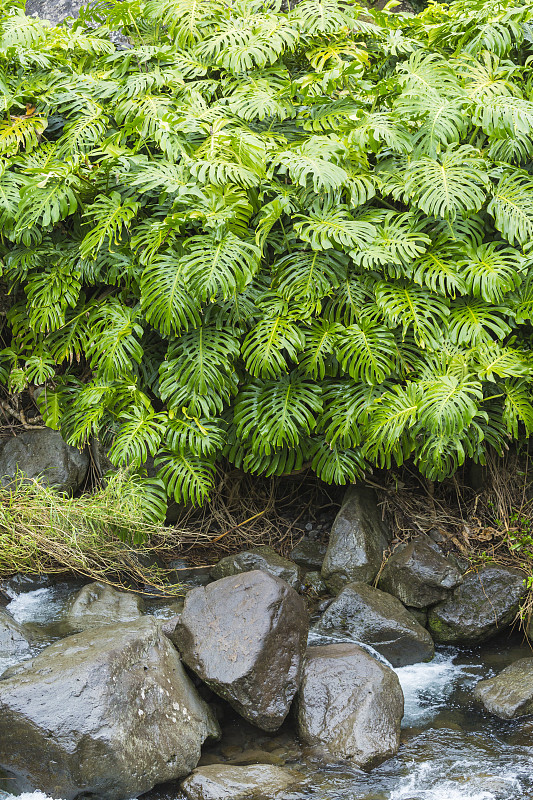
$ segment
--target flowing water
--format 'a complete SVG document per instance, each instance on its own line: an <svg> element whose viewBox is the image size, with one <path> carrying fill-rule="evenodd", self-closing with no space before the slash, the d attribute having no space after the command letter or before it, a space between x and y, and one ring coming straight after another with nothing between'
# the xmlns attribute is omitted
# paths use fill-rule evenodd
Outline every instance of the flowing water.
<svg viewBox="0 0 533 800"><path fill-rule="evenodd" d="M288 722L278 734L265 734L230 714L223 719L223 741L205 750L202 763L228 763L232 764L273 763L296 769L307 777L303 790L286 796L286 800L313 798L320 800L533 800L533 716L506 723L481 712L472 701L472 690L478 680L493 674L519 658L531 655L531 650L516 637L504 636L479 649L440 648L432 662L396 669L405 695L405 714L402 725L402 742L398 755L368 773L340 764L325 764L312 749L300 746ZM24 591L13 590L8 609L18 621L32 626L38 650L67 632L60 616L69 595L80 587L69 584L57 584ZM145 795L144 800L182 800L178 785L168 784ZM18 800L47 800L41 792L19 796ZM12 800L5 783L0 778L0 800ZM164 618L166 609L155 603L152 612ZM318 644L323 640L311 633L310 644ZM0 663L0 673L9 663Z"/></svg>

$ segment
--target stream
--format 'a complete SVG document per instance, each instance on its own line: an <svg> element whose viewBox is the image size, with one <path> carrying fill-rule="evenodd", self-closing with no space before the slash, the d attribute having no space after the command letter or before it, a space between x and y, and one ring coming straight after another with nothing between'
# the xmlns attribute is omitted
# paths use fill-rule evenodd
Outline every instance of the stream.
<svg viewBox="0 0 533 800"><path fill-rule="evenodd" d="M472 690L479 679L489 677L520 658L531 656L531 649L510 633L481 647L468 649L438 648L434 661L396 669L405 695L405 713L402 725L402 742L398 755L368 773L342 764L325 764L311 748L303 747L296 738L288 721L276 734L265 734L229 712L223 717L223 742L204 748L201 764L216 763L248 764L263 763L285 765L306 775L304 789L285 795L284 800L315 798L319 800L523 800L533 797L533 716L505 722L480 711L472 701ZM35 637L35 652L68 633L60 617L70 595L79 589L81 583L58 583L52 586L14 588L8 608L18 622L30 625ZM166 784L143 796L147 800L183 800L178 784ZM176 612L172 607L154 601L148 611L162 618ZM0 778L0 800L13 800L6 781ZM45 800L41 792L19 795L19 800ZM0 660L0 673L13 663ZM317 644L321 641L311 633L310 644Z"/></svg>

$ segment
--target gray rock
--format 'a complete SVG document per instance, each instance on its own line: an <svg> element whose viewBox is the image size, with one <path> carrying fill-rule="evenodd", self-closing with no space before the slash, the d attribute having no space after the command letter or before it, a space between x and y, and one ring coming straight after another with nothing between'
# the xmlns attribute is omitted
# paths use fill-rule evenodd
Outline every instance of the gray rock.
<svg viewBox="0 0 533 800"><path fill-rule="evenodd" d="M208 706L198 696L180 661L179 656L153 619L145 617L132 623L88 630L54 643L33 659L7 671L0 685L0 767L15 778L15 786L23 792L37 788L50 796L70 800L81 794L111 800L138 796L160 782L180 778L190 773L198 763L201 746L205 739L219 734L218 726Z"/></svg>
<svg viewBox="0 0 533 800"><path fill-rule="evenodd" d="M10 614L0 609L0 659L8 659L25 655L30 652L30 640L31 638L22 625L16 622Z"/></svg>
<svg viewBox="0 0 533 800"><path fill-rule="evenodd" d="M119 591L99 582L94 582L83 587L75 596L66 614L66 621L78 630L109 624L132 621L139 618L142 613L140 598L136 595Z"/></svg>
<svg viewBox="0 0 533 800"><path fill-rule="evenodd" d="M233 575L255 570L260 570L286 581L289 585L298 590L301 584L301 575L298 566L291 561L280 556L272 547L262 546L232 556L228 556L220 560L211 570L211 577L216 580Z"/></svg>
<svg viewBox="0 0 533 800"><path fill-rule="evenodd" d="M313 572L307 572L304 578L304 586L306 591L309 595L316 596L327 594L327 588L319 572Z"/></svg>
<svg viewBox="0 0 533 800"><path fill-rule="evenodd" d="M503 719L511 719L521 716L533 714L533 658L525 658L517 661L492 678L478 682L474 690L474 698L483 705L487 711Z"/></svg>
<svg viewBox="0 0 533 800"><path fill-rule="evenodd" d="M215 692L229 702L243 717L264 730L273 731L281 725L286 716L299 685L302 658L305 651L308 627L308 615L304 600L284 581L258 570L221 579L204 587L194 588L187 594L183 610L170 637L179 650L185 663Z"/></svg>
<svg viewBox="0 0 533 800"><path fill-rule="evenodd" d="M347 491L343 504L333 524L328 547L322 568L322 575L329 589L337 595L346 584L356 581L371 582L377 574L382 564L383 554L389 543L389 537L381 516L374 491L364 486L351 486Z"/></svg>
<svg viewBox="0 0 533 800"><path fill-rule="evenodd" d="M428 620L428 613L427 609L423 609L412 607L406 606L406 609L409 613L422 627L427 628Z"/></svg>
<svg viewBox="0 0 533 800"><path fill-rule="evenodd" d="M327 634L336 633L370 645L387 659L395 667L431 660L434 655L434 646L431 636L408 612L398 599L386 593L362 583L352 583L345 587L336 599L326 610L314 629L318 632Z"/></svg>
<svg viewBox="0 0 533 800"><path fill-rule="evenodd" d="M405 545L400 545L386 562L379 581L379 588L395 596L405 605L417 608L425 608L442 601L448 597L451 590L461 583L462 577L457 568L440 553L433 542L429 543L420 536Z"/></svg>
<svg viewBox="0 0 533 800"><path fill-rule="evenodd" d="M196 769L182 784L181 788L188 800L255 800L272 800L285 798L287 790L302 783L303 775L276 766L261 764L262 765L237 766L222 764L214 764Z"/></svg>
<svg viewBox="0 0 533 800"><path fill-rule="evenodd" d="M49 428L26 431L18 436L7 439L0 450L0 482L4 487L12 483L19 470L30 480L39 479L44 486L52 486L61 491L71 493L80 488L87 474L90 459L87 454L67 445L62 438L60 433Z"/></svg>
<svg viewBox="0 0 533 800"><path fill-rule="evenodd" d="M392 669L379 662L355 644L344 643L308 648L297 703L297 719L300 739L311 745L323 745L333 755L364 768L372 768L393 755L398 751L400 740L400 724L404 709L403 695L398 678Z"/></svg>
<svg viewBox="0 0 533 800"><path fill-rule="evenodd" d="M290 554L291 560L305 569L312 571L320 571L327 551L327 546L325 543L304 537L300 541L293 549Z"/></svg>
<svg viewBox="0 0 533 800"><path fill-rule="evenodd" d="M77 17L80 10L86 4L86 0L57 0L57 2L50 0L29 0L26 4L26 14L38 16L43 19L49 20L53 24L57 24L61 22L69 16Z"/></svg>
<svg viewBox="0 0 533 800"><path fill-rule="evenodd" d="M450 598L431 609L428 616L428 627L435 641L441 643L473 644L485 641L507 627L513 620L517 612L520 599L525 594L524 575L517 570L498 566L490 566L464 576L463 583L454 590Z"/></svg>

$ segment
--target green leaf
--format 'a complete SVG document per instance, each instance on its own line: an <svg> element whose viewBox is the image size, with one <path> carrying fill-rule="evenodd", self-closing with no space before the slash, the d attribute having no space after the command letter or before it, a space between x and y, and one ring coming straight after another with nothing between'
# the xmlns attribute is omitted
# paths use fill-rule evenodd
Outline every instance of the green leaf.
<svg viewBox="0 0 533 800"><path fill-rule="evenodd" d="M485 162L474 148L466 145L450 146L438 159L424 156L410 164L405 175L405 187L409 197L415 202L418 207L428 215L453 220L459 214L466 214L479 211L485 201L488 185L488 175Z"/></svg>
<svg viewBox="0 0 533 800"><path fill-rule="evenodd" d="M533 181L526 172L517 170L515 172L504 174L500 179L493 191L493 195L488 205L487 210L493 217L497 228L507 240L511 244L517 243L523 245L533 238Z"/></svg>
<svg viewBox="0 0 533 800"><path fill-rule="evenodd" d="M315 428L315 415L322 410L321 390L315 383L292 372L290 375L282 375L278 379L263 381L257 380L250 384L239 393L235 406L235 420L237 435L243 441L250 439L253 451L257 453L269 455L272 450L283 446L296 447L301 436L309 434Z"/></svg>
<svg viewBox="0 0 533 800"><path fill-rule="evenodd" d="M361 380L371 385L379 384L395 372L395 339L391 330L383 326L377 325L370 321L363 321L359 324L354 324L338 331L336 346L336 351L342 370L348 373L353 380Z"/></svg>

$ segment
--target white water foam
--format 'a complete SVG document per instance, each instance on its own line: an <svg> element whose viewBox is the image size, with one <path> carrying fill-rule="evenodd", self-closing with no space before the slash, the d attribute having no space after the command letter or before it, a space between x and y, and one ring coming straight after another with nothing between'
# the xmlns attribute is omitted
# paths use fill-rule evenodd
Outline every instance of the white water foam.
<svg viewBox="0 0 533 800"><path fill-rule="evenodd" d="M320 632L311 628L309 631L307 644L309 647L345 643L354 644L360 647L383 664L392 668L392 666L388 660L370 645L353 639L349 637L335 634L331 635Z"/></svg>
<svg viewBox="0 0 533 800"><path fill-rule="evenodd" d="M473 684L481 677L470 668L464 665L454 663L457 652L450 649L437 654L431 662L414 664L396 669L404 695L405 706L404 717L402 723L403 727L417 726L431 720L444 707L459 682L464 685Z"/></svg>
<svg viewBox="0 0 533 800"><path fill-rule="evenodd" d="M443 779L438 772L439 762L413 763L412 770L407 778L403 779L397 789L393 790L389 796L389 800L505 800L522 796L522 787L520 781L514 776L509 774L493 775L482 774L482 765L477 761L464 760L455 762L453 771L457 774Z"/></svg>
<svg viewBox="0 0 533 800"><path fill-rule="evenodd" d="M18 623L47 623L56 620L60 614L65 603L65 597L63 592L59 589L55 587L49 588L42 588L16 595L7 606L7 609Z"/></svg>
<svg viewBox="0 0 533 800"><path fill-rule="evenodd" d="M42 792L36 791L32 793L26 792L15 796L15 795L10 794L0 791L0 800L55 800Z"/></svg>

